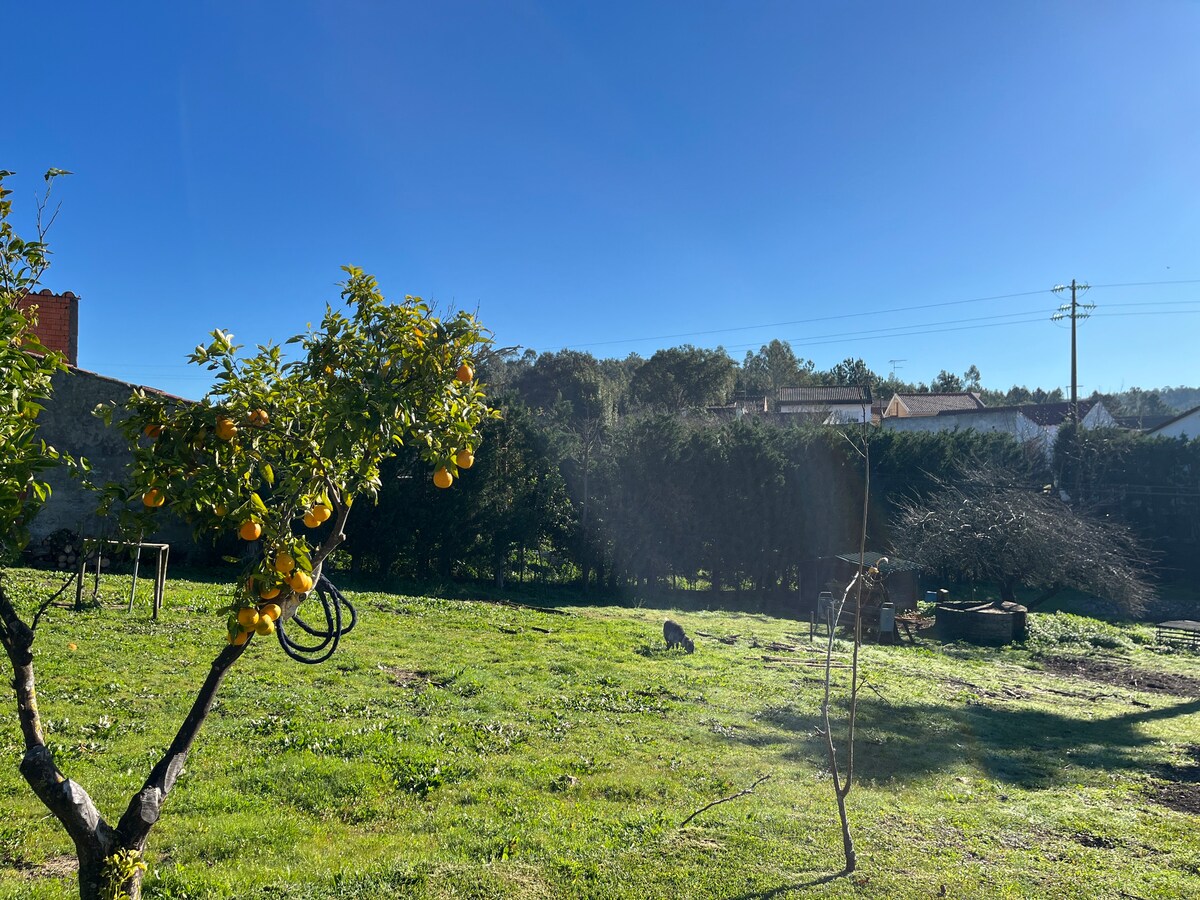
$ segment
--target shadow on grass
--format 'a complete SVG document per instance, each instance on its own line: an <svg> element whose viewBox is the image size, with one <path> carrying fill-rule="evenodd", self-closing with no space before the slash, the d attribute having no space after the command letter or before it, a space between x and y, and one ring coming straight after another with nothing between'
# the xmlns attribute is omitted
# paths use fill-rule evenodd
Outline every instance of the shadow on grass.
<svg viewBox="0 0 1200 900"><path fill-rule="evenodd" d="M804 891L808 889L831 883L849 875L851 873L843 871L802 882L780 886L762 891L756 891L738 895L729 900L774 900L785 896L790 893Z"/></svg>
<svg viewBox="0 0 1200 900"><path fill-rule="evenodd" d="M1009 708L969 704L956 708L891 703L863 698L859 700L858 734L855 757L856 776L864 781L915 778L953 767L965 759L977 760L993 779L1029 789L1044 789L1074 782L1071 767L1108 771L1144 769L1148 766L1138 751L1158 742L1140 728L1146 723L1200 712L1200 698L1168 706L1101 718L1085 719L1041 709ZM785 759L821 766L827 765L823 740L817 732L818 710L788 706L769 709L759 719L778 729L808 736L783 754Z"/></svg>

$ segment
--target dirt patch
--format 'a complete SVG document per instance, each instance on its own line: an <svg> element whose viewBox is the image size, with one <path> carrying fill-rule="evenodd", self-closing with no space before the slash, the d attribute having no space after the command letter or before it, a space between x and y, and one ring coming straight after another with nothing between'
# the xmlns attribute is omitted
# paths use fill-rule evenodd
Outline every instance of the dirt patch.
<svg viewBox="0 0 1200 900"><path fill-rule="evenodd" d="M1087 832L1077 832L1071 835L1071 838L1084 847L1096 849L1113 849L1118 845L1113 841L1104 837Z"/></svg>
<svg viewBox="0 0 1200 900"><path fill-rule="evenodd" d="M1043 660L1046 671L1061 675L1070 675L1114 686L1151 693L1190 697L1200 697L1200 680L1186 676L1138 669L1103 659L1091 659L1083 657L1050 657Z"/></svg>
<svg viewBox="0 0 1200 900"><path fill-rule="evenodd" d="M67 855L55 855L49 857L40 864L34 864L21 859L0 858L3 863L20 872L22 877L29 879L54 878L67 878L75 875L78 869L78 864L75 857Z"/></svg>
<svg viewBox="0 0 1200 900"><path fill-rule="evenodd" d="M1185 752L1192 762L1180 765L1167 765L1159 767L1156 773L1162 781L1150 787L1148 793L1153 800L1176 811L1193 814L1200 814L1200 746L1193 745L1185 748Z"/></svg>
<svg viewBox="0 0 1200 900"><path fill-rule="evenodd" d="M1185 783L1173 783L1169 782L1152 787L1149 793L1152 799L1160 804L1176 811L1200 816L1200 785Z"/></svg>
<svg viewBox="0 0 1200 900"><path fill-rule="evenodd" d="M391 684L400 687L411 687L420 688L428 685L430 673L425 671L418 671L408 670L400 667L381 665L380 670L386 674Z"/></svg>

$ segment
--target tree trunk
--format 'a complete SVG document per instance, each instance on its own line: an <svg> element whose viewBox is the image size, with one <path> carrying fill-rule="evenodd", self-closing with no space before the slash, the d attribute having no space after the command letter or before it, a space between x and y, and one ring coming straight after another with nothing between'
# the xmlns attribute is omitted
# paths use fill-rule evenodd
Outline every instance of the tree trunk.
<svg viewBox="0 0 1200 900"><path fill-rule="evenodd" d="M134 852L124 881L116 886L134 900L140 900L143 869L137 863L167 796L183 768L193 742L210 711L219 686L230 666L238 659L248 644L227 646L214 661L190 711L169 748L151 772L141 791L134 796L115 830L104 820L86 790L60 772L45 742L37 706L32 649L34 632L20 619L0 583L0 638L13 669L12 682L25 749L19 768L28 785L69 834L75 846L79 869L78 883L81 900L100 900L111 895L105 864L121 850Z"/></svg>

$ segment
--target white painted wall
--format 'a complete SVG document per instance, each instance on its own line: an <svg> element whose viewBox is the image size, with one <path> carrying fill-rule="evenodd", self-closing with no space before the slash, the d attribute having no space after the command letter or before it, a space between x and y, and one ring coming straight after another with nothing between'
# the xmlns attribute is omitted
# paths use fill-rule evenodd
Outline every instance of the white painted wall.
<svg viewBox="0 0 1200 900"><path fill-rule="evenodd" d="M1187 440L1200 439L1200 406L1150 434L1156 437L1183 438Z"/></svg>

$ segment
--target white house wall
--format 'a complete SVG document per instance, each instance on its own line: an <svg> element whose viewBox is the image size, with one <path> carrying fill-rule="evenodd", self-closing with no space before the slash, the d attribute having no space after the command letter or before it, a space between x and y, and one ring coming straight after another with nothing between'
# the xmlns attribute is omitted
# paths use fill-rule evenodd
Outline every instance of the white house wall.
<svg viewBox="0 0 1200 900"><path fill-rule="evenodd" d="M1186 415L1172 422L1153 432L1154 437L1181 438L1188 440L1200 439L1200 407Z"/></svg>

